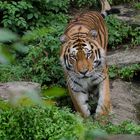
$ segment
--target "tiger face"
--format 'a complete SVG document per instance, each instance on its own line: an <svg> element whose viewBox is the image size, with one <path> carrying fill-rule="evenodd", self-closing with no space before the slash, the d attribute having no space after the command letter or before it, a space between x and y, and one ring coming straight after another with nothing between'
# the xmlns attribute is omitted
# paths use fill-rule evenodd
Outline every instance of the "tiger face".
<svg viewBox="0 0 140 140"><path fill-rule="evenodd" d="M62 53L63 52L60 58L61 61L64 68L67 72L69 75L73 75L79 78L87 78L96 77L96 78L99 76L105 61L105 53L103 49L99 44L95 38L94 39L89 37L80 39L78 38L73 40L71 39L67 40L62 46ZM64 48L65 51L63 51Z"/></svg>

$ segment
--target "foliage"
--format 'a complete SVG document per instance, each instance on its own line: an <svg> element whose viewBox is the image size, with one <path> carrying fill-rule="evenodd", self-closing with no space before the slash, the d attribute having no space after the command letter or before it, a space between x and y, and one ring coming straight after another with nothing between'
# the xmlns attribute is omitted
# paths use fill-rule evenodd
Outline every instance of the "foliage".
<svg viewBox="0 0 140 140"><path fill-rule="evenodd" d="M8 30L4 29L0 29L0 42L4 42L9 41L9 42L14 41L18 39L18 36L12 32Z"/></svg>
<svg viewBox="0 0 140 140"><path fill-rule="evenodd" d="M62 12L66 13L68 9L69 4L69 0L60 1L58 0L42 0L44 1L39 0L35 1L36 0L20 0L18 1L1 1L0 4L0 8L3 13L1 24L2 27L8 28L12 30L21 34L26 30L30 30L34 29L38 27L46 26L52 20L49 20L51 16L49 15L53 14L51 15L58 13L58 12Z"/></svg>
<svg viewBox="0 0 140 140"><path fill-rule="evenodd" d="M0 29L0 63L8 64L8 63L12 62L14 58L13 57L11 53L10 54L9 49L7 49L3 43L7 41L9 41L9 42L17 40L18 37L13 33L10 31L4 29Z"/></svg>
<svg viewBox="0 0 140 140"><path fill-rule="evenodd" d="M109 46L110 48L114 48L119 44L130 44L130 46L134 46L135 44L135 46L140 44L140 28L138 27L133 27L122 21L114 17L116 16L112 15L109 15L111 16L106 17L106 20L109 32Z"/></svg>
<svg viewBox="0 0 140 140"><path fill-rule="evenodd" d="M43 139L54 140L61 139L62 137L62 140L91 140L96 137L100 138L104 138L109 134L140 134L140 126L135 124L131 122L126 121L119 125L114 125L110 123L103 125L98 122L94 121L94 122L88 119L84 121L83 120L80 116L72 114L69 109L64 108L62 109L52 106L29 106L11 107L5 102L4 101L0 101L0 139L3 140L7 139L10 140L16 139L17 140L30 139L45 140Z"/></svg>
<svg viewBox="0 0 140 140"><path fill-rule="evenodd" d="M43 86L42 90L43 97L48 97L46 98L50 97L51 99L59 97L64 97L68 94L66 94L66 90L63 88L57 87L59 86L55 86L50 88L44 87Z"/></svg>
<svg viewBox="0 0 140 140"><path fill-rule="evenodd" d="M59 84L63 85L64 83L63 73L62 69L60 65L59 58L59 52L60 42L58 38L62 31L62 27L64 26L55 26L57 27L44 28L38 29L28 33L22 38L26 43L31 44L30 46L29 44L29 52L23 60L22 63L23 68L26 69L25 75L28 75L29 79L32 79L32 81L41 83L42 84L46 84L47 86L55 84ZM60 29L60 33L59 31Z"/></svg>
<svg viewBox="0 0 140 140"><path fill-rule="evenodd" d="M3 8L8 8L7 12L12 8L10 7L14 7L15 11L16 12L10 11L8 12L13 12L13 17L16 18L16 14L23 15L21 16L26 16L25 21L31 20L25 24L29 27L23 28L20 24L16 26L17 22L15 18L13 22L11 19L7 19L11 21L11 25L7 23L2 25L5 27L10 28L12 27L12 30L18 32L27 31L20 39L19 37L19 42L17 42L11 44L11 41L9 45L9 41L8 39L8 45L3 44L5 45L3 46L9 50L9 46L12 48L12 53L15 46L16 50L18 50L19 48L20 52L16 51L16 53L14 53L14 58L19 61L13 65L17 68L18 71L16 72L11 65L6 66L2 65L4 71L5 70L6 70L4 76L3 74L1 82L2 80L3 82L14 80L17 76L17 80L27 80L41 83L42 84L46 84L49 86L55 84L59 84L64 85L63 74L62 69L59 63L59 50L60 44L59 37L62 33L65 25L68 19L68 15L61 13L62 12L68 12L66 11L69 1L66 0L62 2L58 2L58 0L52 1L37 1L31 0L33 1L28 1L20 0L22 1L2 2L0 3ZM19 43L20 41L22 44L24 43L28 49L25 54L20 50L26 47L24 46ZM4 13L3 19L5 15L9 16L6 18L11 18L10 13ZM34 13L39 15L35 17L33 16L35 15L31 15L30 12L33 14ZM35 11L38 10L42 12L43 13L39 13ZM42 22L39 20L42 20L44 24L39 24ZM27 14L23 14L22 12L29 13ZM58 14L55 14L56 12L61 12ZM11 67L11 69L7 69L7 67ZM35 29L32 32L31 29ZM0 70L0 73L4 72ZM12 75L14 71L15 75ZM20 48L17 47L19 44ZM36 25L31 25L31 24L35 24ZM7 74L6 76L6 72L8 72ZM40 10L38 9L43 8ZM23 22L22 20L19 21ZM1 22L4 23L4 21ZM33 4L38 4L36 5ZM29 31L26 30L31 30Z"/></svg>
<svg viewBox="0 0 140 140"><path fill-rule="evenodd" d="M137 71L140 71L140 65L139 64L135 64L127 67L123 67L123 68L119 70L119 74L121 78L125 79L129 79L129 80L133 78L134 75L136 75Z"/></svg>
<svg viewBox="0 0 140 140"><path fill-rule="evenodd" d="M140 3L138 2L136 3L134 3L134 7L137 9L140 9Z"/></svg>
<svg viewBox="0 0 140 140"><path fill-rule="evenodd" d="M19 65L14 65L8 64L10 65L0 64L0 81L3 82L17 81L21 81L24 77L24 79L29 79L23 74L25 73L25 69Z"/></svg>
<svg viewBox="0 0 140 140"><path fill-rule="evenodd" d="M137 46L135 45L140 45L140 27L131 27L131 30L129 32L129 36L131 39L131 44Z"/></svg>
<svg viewBox="0 0 140 140"><path fill-rule="evenodd" d="M139 70L140 72L140 64L132 64L134 65L127 66L120 68L119 68L116 66L111 66L109 69L109 74L110 78L121 78L127 80L131 80L134 76L135 75L136 75Z"/></svg>
<svg viewBox="0 0 140 140"><path fill-rule="evenodd" d="M17 34L14 33L7 29L2 29L1 27L0 32L0 63L5 64L9 64L14 62L15 60L15 56L17 55L17 51L19 53L26 53L28 52L28 48L25 46L20 42L18 42L19 38Z"/></svg>
<svg viewBox="0 0 140 140"><path fill-rule="evenodd" d="M3 27L8 28L14 30L12 31L22 30L28 29L29 26L31 26L29 22L29 21L31 18L30 14L33 13L33 9L32 5L28 2L24 1L17 1L19 2L14 1L8 2L9 1L4 1L2 2L1 0L0 4L0 8L4 11L3 13L3 17L2 22L1 22ZM27 14L28 14L26 18L25 15ZM36 15L35 19L37 17Z"/></svg>
<svg viewBox="0 0 140 140"><path fill-rule="evenodd" d="M121 122L121 123L117 125L113 124L110 122L104 125L96 121L92 122L90 121L86 122L86 124L90 130L99 130L101 131L102 129L102 132L106 132L108 134L133 134L137 135L135 134L140 134L140 126L130 121L126 120L127 121Z"/></svg>
<svg viewBox="0 0 140 140"><path fill-rule="evenodd" d="M116 66L114 65L112 66L110 66L109 69L109 77L113 79L114 78L118 77L118 70Z"/></svg>
<svg viewBox="0 0 140 140"><path fill-rule="evenodd" d="M125 44L124 39L125 41L128 37L128 34L131 27L125 23L116 18L112 15L107 17L106 16L106 20L109 32L109 45L111 48L115 48L115 46L119 44L124 42Z"/></svg>
<svg viewBox="0 0 140 140"><path fill-rule="evenodd" d="M55 140L60 139L60 138L69 136L70 137L78 138L78 137L84 130L84 126L81 118L77 117L70 113L68 109L61 109L54 107L21 107L19 108L11 108L3 111L2 109L0 112L0 139L2 140L6 139L13 140L13 139L20 140L18 139L23 140L27 139L32 140L30 139L44 140L42 139Z"/></svg>
<svg viewBox="0 0 140 140"><path fill-rule="evenodd" d="M28 40L27 41L25 36L24 39L26 40L25 42L31 41L32 42L34 41L34 43L29 44L28 47L28 52L23 58L21 54L20 57L22 58L18 59L17 63L14 63L14 65L8 64L10 65L0 65L1 69L0 68L1 81L4 82L18 80L31 80L35 82L38 82L42 84L46 84L48 86L55 84L59 84L64 85L63 74L62 68L61 68L59 60L59 46L60 48L59 40L54 37L50 35L51 33L47 35L47 31L44 36L42 32L41 36L40 34L34 36L33 33L31 36L27 35ZM39 29L39 31L38 34L40 31Z"/></svg>
<svg viewBox="0 0 140 140"><path fill-rule="evenodd" d="M96 7L97 6L97 2L99 1L96 0L74 0L72 5L75 5L77 7L83 7L84 6L89 7L93 6Z"/></svg>
<svg viewBox="0 0 140 140"><path fill-rule="evenodd" d="M136 124L132 123L134 122L129 121L126 121L122 122L122 123L118 125L114 125L110 123L108 125L102 126L101 127L102 129L107 131L108 133L113 134L136 134L134 135L139 134L140 134L140 126Z"/></svg>

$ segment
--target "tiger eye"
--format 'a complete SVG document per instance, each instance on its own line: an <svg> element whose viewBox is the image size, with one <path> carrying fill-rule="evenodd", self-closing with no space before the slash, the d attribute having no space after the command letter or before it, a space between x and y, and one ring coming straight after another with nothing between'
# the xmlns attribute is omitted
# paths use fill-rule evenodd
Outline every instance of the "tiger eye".
<svg viewBox="0 0 140 140"><path fill-rule="evenodd" d="M75 57L76 53L74 50L73 52L68 55L71 57Z"/></svg>
<svg viewBox="0 0 140 140"><path fill-rule="evenodd" d="M84 49L87 53L89 50L88 48L84 48Z"/></svg>

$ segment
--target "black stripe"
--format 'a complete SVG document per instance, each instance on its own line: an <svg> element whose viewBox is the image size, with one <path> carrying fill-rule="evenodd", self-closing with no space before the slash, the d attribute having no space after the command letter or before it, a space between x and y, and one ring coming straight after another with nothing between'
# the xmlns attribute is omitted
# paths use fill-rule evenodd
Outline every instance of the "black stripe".
<svg viewBox="0 0 140 140"><path fill-rule="evenodd" d="M82 93L81 92L84 94L88 94L86 92L82 90L80 91L81 90L76 90L72 88L73 91L78 93L78 92Z"/></svg>
<svg viewBox="0 0 140 140"><path fill-rule="evenodd" d="M81 87L82 87L82 85L76 81L72 79L73 82Z"/></svg>
<svg viewBox="0 0 140 140"><path fill-rule="evenodd" d="M93 82L99 78L98 75L97 77L91 80Z"/></svg>
<svg viewBox="0 0 140 140"><path fill-rule="evenodd" d="M96 46L94 47L98 48L98 44L97 44L94 42L92 42L93 46Z"/></svg>
<svg viewBox="0 0 140 140"><path fill-rule="evenodd" d="M100 49L98 49L98 53L100 59L101 58Z"/></svg>
<svg viewBox="0 0 140 140"><path fill-rule="evenodd" d="M96 66L97 68L101 63L101 61L99 60Z"/></svg>
<svg viewBox="0 0 140 140"><path fill-rule="evenodd" d="M92 49L94 48L94 46L90 44Z"/></svg>
<svg viewBox="0 0 140 140"><path fill-rule="evenodd" d="M66 63L67 59L65 54L64 57L64 62L67 70L70 70L70 65L68 64L67 66L67 61Z"/></svg>
<svg viewBox="0 0 140 140"><path fill-rule="evenodd" d="M67 54L66 57L67 63L69 68L71 68L71 65Z"/></svg>
<svg viewBox="0 0 140 140"><path fill-rule="evenodd" d="M78 44L77 44L72 47L75 48L79 46Z"/></svg>

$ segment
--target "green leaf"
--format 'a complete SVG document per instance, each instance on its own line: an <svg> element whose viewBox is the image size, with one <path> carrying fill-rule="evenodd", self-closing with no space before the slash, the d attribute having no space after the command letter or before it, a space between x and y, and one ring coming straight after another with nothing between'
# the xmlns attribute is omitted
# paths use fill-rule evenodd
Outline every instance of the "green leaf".
<svg viewBox="0 0 140 140"><path fill-rule="evenodd" d="M1 27L0 32L0 42L14 41L18 39L18 36L14 33L9 30L5 29L2 29Z"/></svg>
<svg viewBox="0 0 140 140"><path fill-rule="evenodd" d="M32 19L33 18L33 14L32 13L27 15L27 19Z"/></svg>
<svg viewBox="0 0 140 140"><path fill-rule="evenodd" d="M38 14L36 13L34 13L35 18L38 18Z"/></svg>
<svg viewBox="0 0 140 140"><path fill-rule="evenodd" d="M44 95L51 97L59 97L66 96L66 90L64 88L60 88L60 87L55 86L49 89L45 90L44 91Z"/></svg>
<svg viewBox="0 0 140 140"><path fill-rule="evenodd" d="M24 53L28 53L29 49L28 47L19 42L14 44L13 45L14 49L20 52Z"/></svg>
<svg viewBox="0 0 140 140"><path fill-rule="evenodd" d="M11 55L7 49L8 48L6 48L2 46L0 46L0 63L5 64L9 64L14 60L12 55Z"/></svg>

